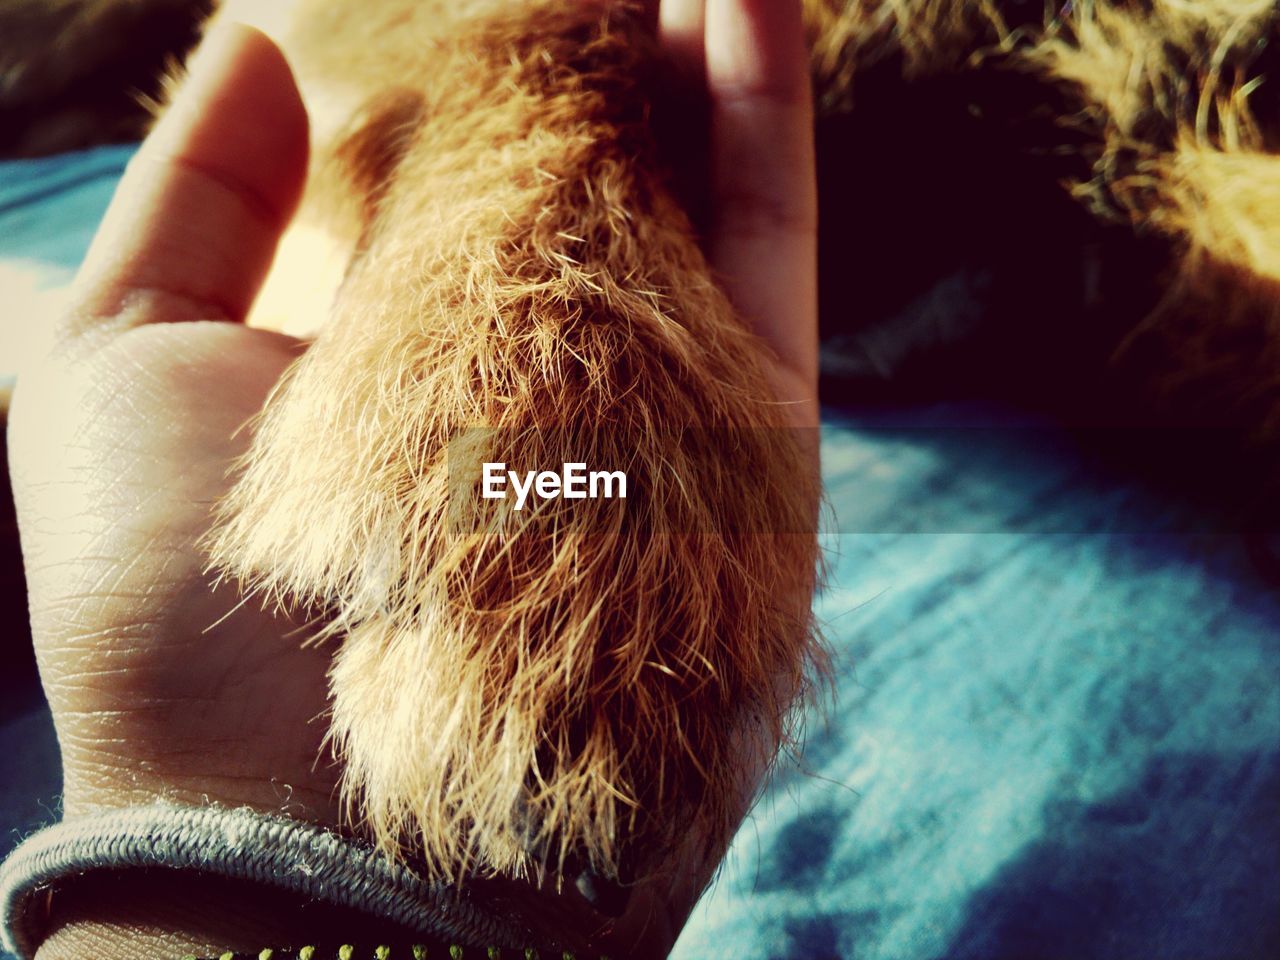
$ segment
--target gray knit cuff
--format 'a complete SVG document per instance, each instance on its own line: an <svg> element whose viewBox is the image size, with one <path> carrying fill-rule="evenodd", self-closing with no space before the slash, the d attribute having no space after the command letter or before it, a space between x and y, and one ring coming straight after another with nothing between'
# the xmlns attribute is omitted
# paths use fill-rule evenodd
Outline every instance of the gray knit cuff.
<svg viewBox="0 0 1280 960"><path fill-rule="evenodd" d="M28 837L0 866L0 922L4 949L31 958L45 934L47 892L72 877L95 871L147 868L181 869L261 884L306 898L357 910L429 937L514 948L530 945L529 930L453 887L426 881L407 868L385 858L371 848L311 824L258 813L252 810L158 804L100 812L57 824Z"/></svg>

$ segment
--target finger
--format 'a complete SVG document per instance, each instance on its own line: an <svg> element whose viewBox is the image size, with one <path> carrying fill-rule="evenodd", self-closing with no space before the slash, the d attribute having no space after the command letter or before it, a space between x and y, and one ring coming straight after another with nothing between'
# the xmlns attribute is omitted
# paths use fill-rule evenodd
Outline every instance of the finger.
<svg viewBox="0 0 1280 960"><path fill-rule="evenodd" d="M709 241L711 257L738 309L775 351L788 376L784 391L803 396L785 396L781 399L810 401L817 385L817 213L812 106L800 0L707 0L706 67L712 114L712 169L713 219Z"/></svg>
<svg viewBox="0 0 1280 960"><path fill-rule="evenodd" d="M193 59L189 77L178 96L129 165L76 281L76 301L67 333L191 319L242 320L269 268L279 235L294 210L304 182L308 149L307 117L289 67L277 47L261 33L243 25L229 23L211 33Z"/></svg>
<svg viewBox="0 0 1280 960"><path fill-rule="evenodd" d="M686 80L701 85L705 67L705 22L706 0L662 0L659 9L659 39L663 50L677 70Z"/></svg>

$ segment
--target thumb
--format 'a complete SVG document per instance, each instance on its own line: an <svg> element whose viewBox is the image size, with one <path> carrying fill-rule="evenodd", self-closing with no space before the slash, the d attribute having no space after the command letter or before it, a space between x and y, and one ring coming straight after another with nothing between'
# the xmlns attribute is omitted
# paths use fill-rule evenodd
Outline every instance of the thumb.
<svg viewBox="0 0 1280 960"><path fill-rule="evenodd" d="M77 278L75 300L63 333L70 336L149 323L191 320L242 321L269 269L280 233L294 211L305 181L309 123L290 69L279 49L263 33L233 22L212 31L191 62L190 75L169 109L130 163Z"/></svg>

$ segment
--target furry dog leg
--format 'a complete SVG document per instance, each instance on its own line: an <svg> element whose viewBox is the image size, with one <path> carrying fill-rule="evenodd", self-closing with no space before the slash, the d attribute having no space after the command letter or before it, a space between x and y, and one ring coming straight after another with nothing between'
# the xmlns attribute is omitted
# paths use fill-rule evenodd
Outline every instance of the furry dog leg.
<svg viewBox="0 0 1280 960"><path fill-rule="evenodd" d="M331 17L352 17L379 34L375 50L340 32L354 46L343 75L363 83L361 111L317 163L309 202L323 207L326 189L356 198L356 249L322 333L271 400L211 548L218 565L269 596L323 608L339 641L332 674L333 734L344 757L351 808L388 850L413 852L437 875L518 874L576 861L609 878L656 869L690 835L713 863L732 833L761 758L776 749L815 652L808 608L816 559L816 476L809 447L765 389L765 355L714 283L687 219L672 196L647 123L653 46L634 9L558 2L469 4L446 12L417 4L327 4L312 30L333 32ZM626 472L637 492L628 502L560 501L527 514L493 510L478 496L482 461L533 470L565 461ZM300 37L293 51L303 77L324 67Z"/></svg>

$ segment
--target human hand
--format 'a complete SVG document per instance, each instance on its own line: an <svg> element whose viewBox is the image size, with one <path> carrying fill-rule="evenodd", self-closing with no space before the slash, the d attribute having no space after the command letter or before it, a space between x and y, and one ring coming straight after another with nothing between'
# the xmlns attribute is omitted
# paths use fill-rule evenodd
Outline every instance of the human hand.
<svg viewBox="0 0 1280 960"><path fill-rule="evenodd" d="M247 328L241 322L271 261L278 233L291 214L305 177L308 123L288 68L274 46L258 33L235 27L212 39L193 66L191 81L130 165L75 285L73 309L59 323L48 359L20 375L9 423L10 456L38 662L63 753L65 816L163 799L197 804L214 800L336 825L333 771L323 758L326 652L303 646L298 624L241 601L233 587L213 588L198 543L210 524L212 504L227 490L230 465L247 444L246 425L301 346L282 335ZM110 932L100 928L78 955L103 955ZM77 944L55 934L41 957L76 951ZM183 945L223 941L212 933Z"/></svg>
<svg viewBox="0 0 1280 960"><path fill-rule="evenodd" d="M68 815L156 796L232 800L270 809L293 801L323 820L330 811L330 773L314 770L322 729L311 720L324 710L324 656L299 644L298 625L240 603L232 589L213 590L197 543L210 523L210 507L229 485L228 470L247 442L245 427L298 349L297 342L241 324L300 191L307 157L307 120L284 61L265 37L241 28L227 31L204 51L182 96L133 160L76 282L73 307L59 324L48 360L21 375L11 414L10 451L37 653L64 754L65 804Z"/></svg>
<svg viewBox="0 0 1280 960"><path fill-rule="evenodd" d="M335 772L321 760L327 652L302 646L297 624L242 602L232 588L213 589L199 547L234 460L248 444L244 429L302 345L242 324L301 188L306 158L306 120L287 68L274 48L258 34L235 29L206 48L181 96L132 165L76 284L76 307L61 324L51 358L21 379L11 419L11 453L40 666L63 746L67 815L166 797L181 801L242 803L336 825ZM664 43L707 79L712 109L713 218L707 241L712 260L737 306L777 354L771 385L804 427L816 423L816 253L811 121L799 5L752 0L667 0L660 13Z"/></svg>

